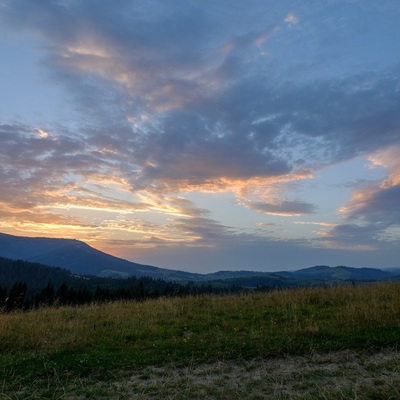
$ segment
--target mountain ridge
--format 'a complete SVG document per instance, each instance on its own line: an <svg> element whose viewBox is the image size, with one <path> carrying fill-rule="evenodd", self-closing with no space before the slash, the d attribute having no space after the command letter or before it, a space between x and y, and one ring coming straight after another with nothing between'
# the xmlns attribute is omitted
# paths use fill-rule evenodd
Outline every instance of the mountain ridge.
<svg viewBox="0 0 400 400"><path fill-rule="evenodd" d="M73 273L80 275L92 275L102 277L113 277L117 278L133 276L140 277L148 277L173 281L213 281L217 282L228 281L232 283L247 284L252 287L257 284L257 276L260 284L279 278L289 281L324 281L331 282L354 281L376 281L394 279L400 279L400 274L398 270L393 271L374 268L358 268L343 266L330 267L326 265L322 265L291 271L266 272L242 270L227 270L204 274L169 269L136 263L116 257L96 249L84 242L74 239L17 236L0 233L0 257L23 260L66 269Z"/></svg>
<svg viewBox="0 0 400 400"><path fill-rule="evenodd" d="M17 236L0 233L0 256L2 257L40 263L46 265L63 268L80 275L109 276L122 276L131 275L140 277L144 276L167 279L182 279L182 273L186 279L192 275L197 275L187 272L170 270L153 266L136 263L116 257L96 249L90 246L85 242L74 239Z"/></svg>

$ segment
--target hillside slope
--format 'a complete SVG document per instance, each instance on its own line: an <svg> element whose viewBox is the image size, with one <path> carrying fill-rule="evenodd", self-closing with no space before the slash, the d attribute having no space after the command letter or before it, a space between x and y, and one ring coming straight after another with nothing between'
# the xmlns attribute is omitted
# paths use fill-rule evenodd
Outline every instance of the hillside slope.
<svg viewBox="0 0 400 400"><path fill-rule="evenodd" d="M190 279L198 275L185 272L170 270L147 265L139 264L115 257L98 250L79 240L51 238L38 238L14 236L0 233L0 257L16 259L64 268L74 273L82 275L88 274L99 276L127 276L134 275L139 277L144 276L167 279Z"/></svg>

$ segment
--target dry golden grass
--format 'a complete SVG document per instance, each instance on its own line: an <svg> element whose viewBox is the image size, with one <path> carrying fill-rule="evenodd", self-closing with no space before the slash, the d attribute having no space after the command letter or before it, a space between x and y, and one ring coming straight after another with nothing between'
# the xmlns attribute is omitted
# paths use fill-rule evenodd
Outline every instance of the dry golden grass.
<svg viewBox="0 0 400 400"><path fill-rule="evenodd" d="M221 297L209 296L178 298L163 298L141 302L120 302L77 307L44 308L24 313L0 314L0 346L3 352L40 351L50 352L65 349L72 350L86 349L104 343L118 346L118 342L130 335L131 341L181 336L185 330L190 330L198 336L231 337L233 332L258 337L268 334L302 332L317 333L321 331L351 333L356 329L371 329L376 326L380 328L400 326L400 283L381 283L356 287L348 286L340 286L326 289L314 289L306 288L268 293L259 293Z"/></svg>
<svg viewBox="0 0 400 400"><path fill-rule="evenodd" d="M209 296L178 298L163 298L141 302L123 302L77 307L45 308L24 313L0 314L0 329L1 375L4 393L15 391L16 386L33 380L37 382L57 380L61 382L77 377L84 380L89 376L104 380L114 371L129 370L173 363L176 367L227 361L242 362L253 359L265 359L291 354L311 354L315 352L329 352L345 349L377 349L398 344L400 337L400 283L380 283L360 286L341 286L324 289L300 289L221 297Z"/></svg>

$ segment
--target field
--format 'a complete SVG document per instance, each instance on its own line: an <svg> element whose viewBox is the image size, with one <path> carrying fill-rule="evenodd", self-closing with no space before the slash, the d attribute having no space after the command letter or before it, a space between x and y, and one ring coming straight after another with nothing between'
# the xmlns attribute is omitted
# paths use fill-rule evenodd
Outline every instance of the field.
<svg viewBox="0 0 400 400"><path fill-rule="evenodd" d="M397 349L400 338L400 283L380 283L360 286L340 286L322 289L299 289L222 297L208 296L177 298L164 298L142 302L120 302L79 307L44 308L24 313L0 314L0 399L207 399L318 399L381 399L400 398L400 354Z"/></svg>

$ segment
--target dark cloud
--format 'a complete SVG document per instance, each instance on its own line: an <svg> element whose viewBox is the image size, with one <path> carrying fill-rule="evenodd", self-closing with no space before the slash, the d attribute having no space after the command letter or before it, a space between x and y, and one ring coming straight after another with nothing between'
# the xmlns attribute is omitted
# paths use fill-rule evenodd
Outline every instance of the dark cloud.
<svg viewBox="0 0 400 400"><path fill-rule="evenodd" d="M176 229L182 232L190 238L193 237L195 238L193 245L210 246L214 246L223 239L223 238L232 234L227 227L221 224L214 220L208 218L198 217L197 218L183 219L178 219L174 220Z"/></svg>
<svg viewBox="0 0 400 400"><path fill-rule="evenodd" d="M369 225L359 225L352 223L348 223L346 224L341 224L333 228L328 235L320 240L322 243L326 243L328 247L337 248L344 248L356 250L362 250L366 251L370 250L374 250L378 247L381 247L377 239L377 235L381 230L376 226L368 224Z"/></svg>
<svg viewBox="0 0 400 400"><path fill-rule="evenodd" d="M364 197L360 199L356 199L349 204L351 209L347 216L348 219L355 219L367 222L373 224L382 225L386 227L393 225L400 225L400 209L399 205L400 193L400 184L388 187L384 187L367 192Z"/></svg>
<svg viewBox="0 0 400 400"><path fill-rule="evenodd" d="M400 125L398 106L400 99L399 68L383 74L369 72L350 76L300 81L278 78L272 59L268 57L262 62L249 61L258 55L257 41L266 46L276 27L263 27L257 23L250 32L240 29L238 34L217 26L211 12L197 6L195 2L181 3L182 7L166 7L159 1L145 7L122 1L116 5L99 5L92 2L65 2L43 1L36 3L23 0L7 4L6 15L11 22L33 30L52 44L47 50L52 61L53 71L64 78L83 111L84 117L91 116L90 126L84 126L82 131L93 144L102 143L117 149L134 170L141 170L135 177L144 181L189 179L197 182L221 177L246 179L255 176L270 177L295 172L299 158L315 168L359 155L398 141ZM129 119L134 119L137 124L128 124Z"/></svg>
<svg viewBox="0 0 400 400"><path fill-rule="evenodd" d="M356 249L365 246L365 248L375 249L379 248L386 249L398 245L400 241L398 233L400 226L400 212L398 207L400 195L400 186L396 184L392 186L387 185L383 185L373 188L365 188L357 191L353 198L344 209L345 217L348 222L335 226L321 241L326 242Z"/></svg>

